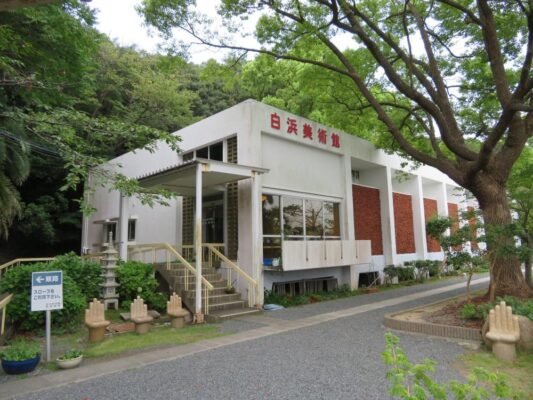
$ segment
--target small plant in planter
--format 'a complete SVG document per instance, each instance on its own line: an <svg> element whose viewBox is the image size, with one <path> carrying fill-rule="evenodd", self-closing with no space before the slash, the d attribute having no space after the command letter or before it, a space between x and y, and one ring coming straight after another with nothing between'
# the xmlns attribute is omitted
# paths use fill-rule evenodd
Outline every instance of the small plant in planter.
<svg viewBox="0 0 533 400"><path fill-rule="evenodd" d="M236 289L234 285L235 283L235 279L232 283L228 283L225 289L225 293L228 294L234 294L236 293Z"/></svg>
<svg viewBox="0 0 533 400"><path fill-rule="evenodd" d="M76 349L70 349L65 353L59 357L58 357L56 361L59 368L64 369L69 369L77 367L81 363L83 359L83 355L81 351Z"/></svg>
<svg viewBox="0 0 533 400"><path fill-rule="evenodd" d="M30 372L34 370L40 361L40 345L36 342L20 339L12 342L5 350L0 353L0 357L2 360L2 367L7 374L21 374Z"/></svg>

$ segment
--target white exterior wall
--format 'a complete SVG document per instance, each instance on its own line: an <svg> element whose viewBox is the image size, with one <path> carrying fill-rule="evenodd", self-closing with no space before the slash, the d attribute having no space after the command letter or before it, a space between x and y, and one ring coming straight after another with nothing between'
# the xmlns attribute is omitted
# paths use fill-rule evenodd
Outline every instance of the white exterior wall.
<svg viewBox="0 0 533 400"><path fill-rule="evenodd" d="M386 154L366 141L258 102L249 100L176 132L182 140L180 148L185 152L237 135L238 163L271 170L258 179L263 192L340 201L341 233L343 240L354 240L352 183L379 188L384 255L372 257L372 265L343 266L285 273L265 273L253 267L252 252L254 241L258 242L262 260L262 226L254 237L251 224L252 214L251 184L249 180L239 182L239 236L238 265L255 278L265 280L264 286L270 290L272 282L327 276L337 276L340 284L345 283L356 285L358 272L382 270L385 265L425 257L441 257L440 253L428 254L426 250L423 205L423 196L437 199L439 212L447 213L447 202L459 202L451 195L456 184L445 175L433 168L424 166L411 171L410 166L402 168L400 156ZM152 209L142 205L135 199L130 199L127 212L128 216L137 218L136 243L167 242L181 244L181 199L177 198L169 207L156 206ZM181 157L164 144L159 144L155 154L144 151L131 152L111 161L108 165L122 164L121 172L130 177L139 177L180 163ZM394 216L392 200L393 190L413 195L414 224L417 254L396 255ZM102 241L101 225L95 225L94 221L117 218L119 214L119 193L103 188L97 188L91 203L99 210L84 223L84 246L91 248ZM340 148L320 144L316 137L318 129L325 129L330 136L333 132L340 136ZM298 135L288 134L284 128L288 118L296 119L298 128ZM398 182L393 175L396 170L408 171L412 177L408 182ZM281 130L271 128L270 117L273 112L280 116ZM314 135L313 140L304 139L303 124L310 124ZM359 168L359 179L352 181L351 171ZM262 205L259 197L255 204Z"/></svg>

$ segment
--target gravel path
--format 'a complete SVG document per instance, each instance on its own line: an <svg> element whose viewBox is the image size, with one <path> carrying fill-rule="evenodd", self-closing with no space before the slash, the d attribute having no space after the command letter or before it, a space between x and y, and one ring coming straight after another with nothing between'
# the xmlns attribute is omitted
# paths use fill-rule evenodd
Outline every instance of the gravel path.
<svg viewBox="0 0 533 400"><path fill-rule="evenodd" d="M384 348L384 328L382 324L384 314L464 293L464 288L413 301L274 335L214 349L171 361L158 363L24 396L16 399L90 400L111 399L266 399L386 399L388 384L385 379L385 368L380 356ZM265 325L274 320L293 320L405 295L457 283L456 279L441 283L415 286L374 294L267 313L260 316L225 322L224 330L244 331ZM464 347L457 343L443 339L398 333L402 346L413 361L420 361L428 356L438 362L437 375L440 379L447 380L460 377L450 366L458 356L464 353Z"/></svg>

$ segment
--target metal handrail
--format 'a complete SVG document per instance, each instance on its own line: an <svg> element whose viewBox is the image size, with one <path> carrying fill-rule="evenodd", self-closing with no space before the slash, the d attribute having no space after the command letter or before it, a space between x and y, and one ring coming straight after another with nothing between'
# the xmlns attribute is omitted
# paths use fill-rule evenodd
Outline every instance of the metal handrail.
<svg viewBox="0 0 533 400"><path fill-rule="evenodd" d="M134 249L131 254L133 255L137 252L143 253L143 261L145 261L144 254L148 251L152 253L152 263L156 264L156 254L159 249L165 251L165 259L167 270L171 270L171 258L172 254L185 268L184 287L186 291L190 289L189 278L189 272L196 278L197 276L197 271L174 247L167 243L155 243L151 244L145 244L130 246L128 247ZM204 312L207 316L209 313L209 294L210 290L214 289L213 285L202 276L201 277L201 281L203 286L203 290ZM200 296L200 293L195 294Z"/></svg>
<svg viewBox="0 0 533 400"><path fill-rule="evenodd" d="M18 258L10 261L1 265L0 266L0 277L10 269L18 266L24 263L47 262L53 261L56 257L42 257L38 258Z"/></svg>
<svg viewBox="0 0 533 400"><path fill-rule="evenodd" d="M6 313L6 309L7 305L11 300L13 296L13 294L9 294L4 297L4 298L0 300L0 310L2 310L2 321L0 327L0 336L4 335L5 327Z"/></svg>
<svg viewBox="0 0 533 400"><path fill-rule="evenodd" d="M259 289L258 282L249 275L236 264L219 251L214 245L210 244L204 245L207 247L210 253L210 259L212 259L212 255L214 255L220 259L220 260L225 262L228 267L227 276L228 286L233 286L233 283L231 273L232 270L236 272L237 276L241 276L247 281L250 286L248 290L248 306L251 307L254 303L256 306L257 294Z"/></svg>
<svg viewBox="0 0 533 400"><path fill-rule="evenodd" d="M223 261L234 270L252 284L256 286L257 286L257 281L255 280L237 265L223 254L220 251L210 244L206 244L206 248L207 247L219 258Z"/></svg>

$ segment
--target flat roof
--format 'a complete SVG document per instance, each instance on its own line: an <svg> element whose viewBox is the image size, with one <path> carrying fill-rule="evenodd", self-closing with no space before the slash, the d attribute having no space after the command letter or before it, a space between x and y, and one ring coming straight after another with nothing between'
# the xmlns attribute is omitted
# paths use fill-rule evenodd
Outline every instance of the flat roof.
<svg viewBox="0 0 533 400"><path fill-rule="evenodd" d="M202 191L204 195L208 195L217 193L223 190L225 184L245 179L252 178L254 175L268 173L268 169L199 158L147 174L137 178L141 187L149 189L150 188L165 189L183 196L189 196L194 197L196 192L196 174L197 166L201 165L203 173L202 182Z"/></svg>

